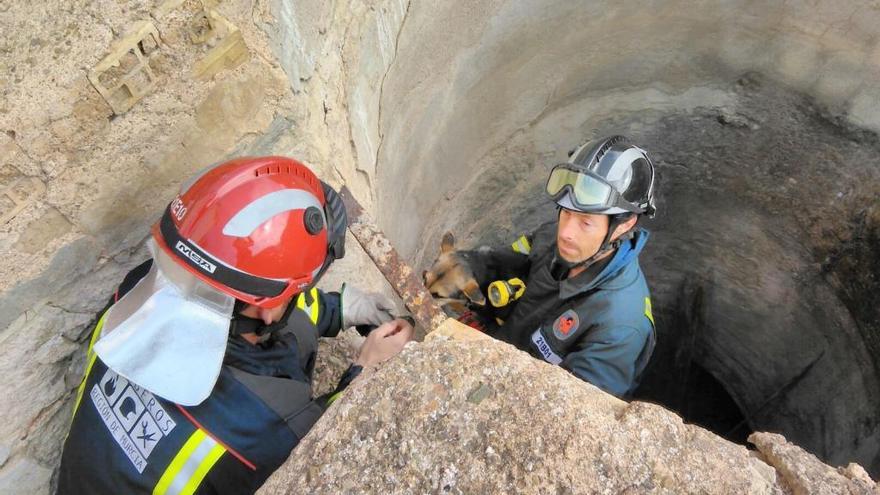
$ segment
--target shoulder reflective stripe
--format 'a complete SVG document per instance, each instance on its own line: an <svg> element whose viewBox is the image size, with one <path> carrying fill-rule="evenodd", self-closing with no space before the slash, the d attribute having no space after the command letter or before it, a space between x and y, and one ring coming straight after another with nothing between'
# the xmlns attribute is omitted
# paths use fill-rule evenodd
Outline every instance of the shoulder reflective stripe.
<svg viewBox="0 0 880 495"><path fill-rule="evenodd" d="M534 344L545 360L551 364L558 365L562 362L562 358L554 352L542 334L539 327L532 335L531 339Z"/></svg>
<svg viewBox="0 0 880 495"><path fill-rule="evenodd" d="M515 252L523 254L529 254L531 249L530 243L524 234L512 244L512 248Z"/></svg>
<svg viewBox="0 0 880 495"><path fill-rule="evenodd" d="M296 303L297 308L305 312L314 325L318 323L320 305L318 300L319 294L318 290L316 288L312 288L309 293L313 304L307 305L306 302L306 293L301 293L298 297Z"/></svg>
<svg viewBox="0 0 880 495"><path fill-rule="evenodd" d="M93 331L87 351L87 364L82 379L81 383L78 388L73 409L73 415L75 416L83 395L86 381L91 371L97 356L93 350L94 345L101 333L105 319L109 311L109 309L102 314L102 315Z"/></svg>
<svg viewBox="0 0 880 495"><path fill-rule="evenodd" d="M652 326L656 326L654 322L654 319L652 313L652 305L651 301L649 297L645 297L645 308L644 313L647 318L648 318L652 325Z"/></svg>
<svg viewBox="0 0 880 495"><path fill-rule="evenodd" d="M201 429L196 429L173 459L153 490L153 495L192 495L208 472L224 453L226 449Z"/></svg>
<svg viewBox="0 0 880 495"><path fill-rule="evenodd" d="M342 396L343 392L341 391L336 393L329 397L327 401L327 406L329 406L333 403L340 397Z"/></svg>

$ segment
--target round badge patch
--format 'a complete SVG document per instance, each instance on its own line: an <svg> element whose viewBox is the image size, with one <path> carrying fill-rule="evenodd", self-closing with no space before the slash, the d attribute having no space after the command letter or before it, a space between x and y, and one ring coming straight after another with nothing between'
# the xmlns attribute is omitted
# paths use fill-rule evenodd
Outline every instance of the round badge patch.
<svg viewBox="0 0 880 495"><path fill-rule="evenodd" d="M565 340L570 336L575 333L579 325L579 319L577 314L574 310L569 309L556 319L553 325L553 332L556 337L561 340Z"/></svg>

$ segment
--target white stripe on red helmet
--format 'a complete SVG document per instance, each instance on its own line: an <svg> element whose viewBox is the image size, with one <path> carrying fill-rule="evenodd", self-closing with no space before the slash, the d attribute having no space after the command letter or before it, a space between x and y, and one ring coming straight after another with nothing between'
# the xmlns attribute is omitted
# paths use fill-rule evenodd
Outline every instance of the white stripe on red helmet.
<svg viewBox="0 0 880 495"><path fill-rule="evenodd" d="M309 192L299 189L285 189L272 192L253 201L237 212L226 224L223 228L222 233L234 237L247 237L258 227L276 215L288 211L313 207L320 211L326 226L326 220L320 200Z"/></svg>

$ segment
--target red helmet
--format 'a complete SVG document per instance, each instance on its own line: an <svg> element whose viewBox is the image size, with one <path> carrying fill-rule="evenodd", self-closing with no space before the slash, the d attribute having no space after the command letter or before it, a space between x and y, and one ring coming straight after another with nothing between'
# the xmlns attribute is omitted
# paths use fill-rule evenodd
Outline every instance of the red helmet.
<svg viewBox="0 0 880 495"><path fill-rule="evenodd" d="M239 158L209 168L181 187L179 195L171 202L160 220L153 226L152 233L158 246L191 273L218 290L246 303L268 308L277 306L316 283L331 262L344 254L345 211L335 191L321 181L303 164L290 158L271 156Z"/></svg>

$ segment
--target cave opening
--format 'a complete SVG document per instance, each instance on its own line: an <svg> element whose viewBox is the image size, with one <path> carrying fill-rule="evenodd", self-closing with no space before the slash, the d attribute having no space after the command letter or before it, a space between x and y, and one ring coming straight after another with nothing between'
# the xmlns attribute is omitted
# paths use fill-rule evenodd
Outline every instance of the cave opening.
<svg viewBox="0 0 880 495"><path fill-rule="evenodd" d="M729 440L747 446L747 437L753 431L748 418L722 382L701 364L703 354L701 341L707 333L706 286L688 278L682 283L674 309L660 308L661 318L669 327L658 330L658 334L665 339L656 351L640 385L634 395L635 399L661 404L679 413L684 421L702 426Z"/></svg>
<svg viewBox="0 0 880 495"><path fill-rule="evenodd" d="M682 381L673 383L666 383L665 387L652 388L644 385L637 392L635 399L659 403L679 413L685 422L699 425L733 442L746 445L748 436L752 431L747 418L740 409L739 406L719 381L699 364L691 363Z"/></svg>

